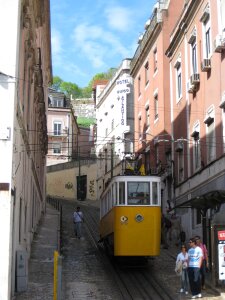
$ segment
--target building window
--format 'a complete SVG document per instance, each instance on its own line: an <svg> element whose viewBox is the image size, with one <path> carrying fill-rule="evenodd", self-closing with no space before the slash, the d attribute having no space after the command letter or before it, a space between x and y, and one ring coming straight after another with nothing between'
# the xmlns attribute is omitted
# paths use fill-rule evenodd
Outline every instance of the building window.
<svg viewBox="0 0 225 300"><path fill-rule="evenodd" d="M221 27L221 32L224 31L225 27L225 2L224 0L220 0L220 5L219 3L220 10L219 8L220 16L221 25L222 29Z"/></svg>
<svg viewBox="0 0 225 300"><path fill-rule="evenodd" d="M158 94L155 94L154 97L154 116L155 120L157 120L159 116L158 115Z"/></svg>
<svg viewBox="0 0 225 300"><path fill-rule="evenodd" d="M60 154L61 152L61 144L57 143L54 143L53 146L53 153L56 154Z"/></svg>
<svg viewBox="0 0 225 300"><path fill-rule="evenodd" d="M207 5L203 12L201 19L200 19L203 25L203 54L204 58L210 58L211 52L211 37L210 39L211 34L210 21L210 17L209 6Z"/></svg>
<svg viewBox="0 0 225 300"><path fill-rule="evenodd" d="M208 162L211 162L215 157L215 151L216 147L215 142L215 137L214 122L214 118L211 123L207 124L207 156Z"/></svg>
<svg viewBox="0 0 225 300"><path fill-rule="evenodd" d="M198 124L194 126L192 135L191 136L193 139L193 167L194 171L198 170L201 166L201 160L200 143L200 136L199 131L200 133L200 127L199 122Z"/></svg>
<svg viewBox="0 0 225 300"><path fill-rule="evenodd" d="M181 64L179 61L176 65L176 83L177 89L176 87L177 95L177 99L179 102L179 100L182 96L182 79L181 68Z"/></svg>
<svg viewBox="0 0 225 300"><path fill-rule="evenodd" d="M148 61L145 65L145 84L146 86L149 82L149 65Z"/></svg>
<svg viewBox="0 0 225 300"><path fill-rule="evenodd" d="M207 153L207 161L208 163L215 159L216 153L216 146L215 129L214 114L214 110L211 108L208 112L204 122L206 125L206 135Z"/></svg>
<svg viewBox="0 0 225 300"><path fill-rule="evenodd" d="M141 78L139 75L138 80L138 96L142 95L141 94Z"/></svg>
<svg viewBox="0 0 225 300"><path fill-rule="evenodd" d="M179 183L183 181L184 179L184 155L183 151L176 152L178 153L178 181Z"/></svg>
<svg viewBox="0 0 225 300"><path fill-rule="evenodd" d="M223 107L222 110L222 120L223 124L222 122L223 126L223 148L225 153L225 107Z"/></svg>
<svg viewBox="0 0 225 300"><path fill-rule="evenodd" d="M54 125L54 135L56 136L60 136L62 133L62 123L57 121L55 121L53 127Z"/></svg>
<svg viewBox="0 0 225 300"><path fill-rule="evenodd" d="M149 106L145 108L147 109L145 110L146 114L146 124L147 130L149 128L150 124L150 115Z"/></svg>
<svg viewBox="0 0 225 300"><path fill-rule="evenodd" d="M111 125L111 129L113 132L114 128L114 119L112 119Z"/></svg>
<svg viewBox="0 0 225 300"><path fill-rule="evenodd" d="M154 61L154 72L158 71L157 70L157 65L158 61L157 56L157 48L155 48L153 53Z"/></svg>
<svg viewBox="0 0 225 300"><path fill-rule="evenodd" d="M55 107L63 107L64 100L62 99L53 99L52 102L52 106Z"/></svg>
<svg viewBox="0 0 225 300"><path fill-rule="evenodd" d="M211 53L211 47L210 32L210 27L206 26L208 27L205 27L205 58L209 58Z"/></svg>
<svg viewBox="0 0 225 300"><path fill-rule="evenodd" d="M191 51L192 67L192 73L195 74L197 73L197 58L196 43L196 39L191 45Z"/></svg>
<svg viewBox="0 0 225 300"><path fill-rule="evenodd" d="M138 125L139 139L142 139L142 133L141 120L141 115L139 115L138 118Z"/></svg>

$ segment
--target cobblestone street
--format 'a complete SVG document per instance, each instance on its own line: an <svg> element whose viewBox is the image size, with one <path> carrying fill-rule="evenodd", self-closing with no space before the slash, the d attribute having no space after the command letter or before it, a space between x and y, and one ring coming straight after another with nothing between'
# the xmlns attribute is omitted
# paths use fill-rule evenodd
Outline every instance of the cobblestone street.
<svg viewBox="0 0 225 300"><path fill-rule="evenodd" d="M96 299L100 300L111 299L124 299L119 288L118 282L110 272L110 261L106 262L102 260L100 253L88 231L86 221L83 225L83 235L81 239L75 238L73 227L72 216L74 210L78 203L74 203L63 201L62 246L63 265L62 270L62 300L71 300ZM32 246L32 253L29 268L29 280L27 292L18 294L14 299L21 300L48 300L53 299L53 254L56 243L57 215L54 209L48 209L46 215L41 224L40 228ZM168 250L162 248L160 257L149 260L148 265L149 271L153 272L164 286L176 300L190 299L190 295L179 294L180 285L179 280L174 271L177 248L171 246ZM220 300L225 299L224 294L218 296L215 291L208 287L202 294L205 300ZM98 212L97 203L92 203L85 201L79 204L83 211L93 210L97 218Z"/></svg>

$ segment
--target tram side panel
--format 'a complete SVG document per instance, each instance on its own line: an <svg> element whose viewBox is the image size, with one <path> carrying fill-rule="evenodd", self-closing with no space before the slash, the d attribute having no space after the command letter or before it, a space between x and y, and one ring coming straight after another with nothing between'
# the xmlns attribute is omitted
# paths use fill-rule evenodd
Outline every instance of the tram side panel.
<svg viewBox="0 0 225 300"><path fill-rule="evenodd" d="M104 215L100 221L100 238L103 239L109 239L112 235L114 231L114 209L112 208L105 216Z"/></svg>
<svg viewBox="0 0 225 300"><path fill-rule="evenodd" d="M114 252L114 256L158 256L160 253L161 231L161 208L157 206L153 207L137 206L118 206L114 208Z"/></svg>

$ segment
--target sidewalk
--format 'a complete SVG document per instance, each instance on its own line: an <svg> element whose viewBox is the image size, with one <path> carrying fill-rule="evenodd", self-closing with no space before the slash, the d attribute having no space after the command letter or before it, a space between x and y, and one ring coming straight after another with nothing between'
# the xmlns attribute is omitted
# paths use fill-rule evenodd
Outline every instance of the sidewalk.
<svg viewBox="0 0 225 300"><path fill-rule="evenodd" d="M46 214L43 216L39 225L37 234L32 243L31 254L29 261L29 275L28 288L26 292L18 293L15 295L14 299L19 300L48 300L53 299L53 283L54 251L58 249L58 239L59 217L59 212L48 204L46 204Z"/></svg>

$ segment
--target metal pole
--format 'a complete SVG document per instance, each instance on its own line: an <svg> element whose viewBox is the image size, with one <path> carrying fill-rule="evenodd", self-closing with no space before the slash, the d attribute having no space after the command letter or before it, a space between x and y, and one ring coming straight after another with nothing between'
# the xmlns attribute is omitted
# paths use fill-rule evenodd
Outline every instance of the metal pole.
<svg viewBox="0 0 225 300"><path fill-rule="evenodd" d="M80 185L80 181L81 171L80 156L80 147L78 147L78 168L79 166L78 170L79 169L78 173L79 171L78 176L78 191L77 196L78 194L78 200L80 200L81 194L80 187L81 189Z"/></svg>
<svg viewBox="0 0 225 300"><path fill-rule="evenodd" d="M113 177L113 163L114 165L113 156L113 145L111 142L111 180Z"/></svg>
<svg viewBox="0 0 225 300"><path fill-rule="evenodd" d="M57 276L58 274L57 279L57 300L61 300L62 283L62 258L60 255L58 258L58 272Z"/></svg>
<svg viewBox="0 0 225 300"><path fill-rule="evenodd" d="M53 300L57 300L57 285L58 281L57 276L58 278L58 251L54 251L54 277L53 292Z"/></svg>

